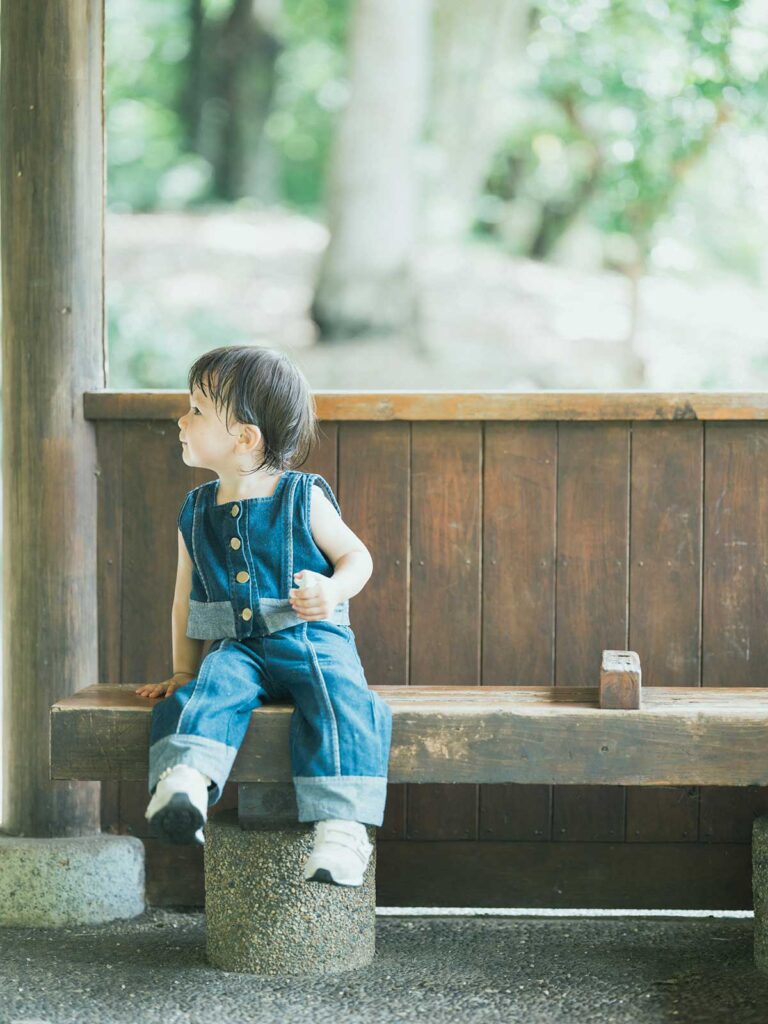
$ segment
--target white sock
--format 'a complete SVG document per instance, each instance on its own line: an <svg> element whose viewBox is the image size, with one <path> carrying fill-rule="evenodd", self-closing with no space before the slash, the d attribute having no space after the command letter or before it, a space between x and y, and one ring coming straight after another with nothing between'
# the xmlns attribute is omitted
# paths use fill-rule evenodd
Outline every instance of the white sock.
<svg viewBox="0 0 768 1024"><path fill-rule="evenodd" d="M193 772L197 775L201 776L205 781L206 787L210 785L212 781L208 776L191 766L183 764L177 764L163 770L159 776L158 781L164 778L173 772L177 772L181 770L184 772Z"/></svg>
<svg viewBox="0 0 768 1024"><path fill-rule="evenodd" d="M183 764L176 764L162 771L145 814L148 819L162 809L172 798L175 793L184 792L190 800L200 811L204 819L207 817L208 801L208 789L211 779L203 773L191 766Z"/></svg>

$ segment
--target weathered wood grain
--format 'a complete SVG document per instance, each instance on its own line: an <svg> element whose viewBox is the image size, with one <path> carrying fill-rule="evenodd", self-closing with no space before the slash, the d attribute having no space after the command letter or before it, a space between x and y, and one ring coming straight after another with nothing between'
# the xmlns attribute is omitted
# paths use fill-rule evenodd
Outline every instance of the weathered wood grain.
<svg viewBox="0 0 768 1024"><path fill-rule="evenodd" d="M642 703L641 690L641 666L637 652L604 650L602 654L599 688L599 707L606 709L639 709Z"/></svg>
<svg viewBox="0 0 768 1024"><path fill-rule="evenodd" d="M542 684L554 684L557 466L557 424L488 422L484 426L483 478L482 589L482 685L517 685L535 680ZM548 786L508 784L480 787L479 832L482 839L547 840L551 838L552 788Z"/></svg>
<svg viewBox="0 0 768 1024"><path fill-rule="evenodd" d="M444 682L439 700L466 706L466 688L480 693L497 684L516 688L525 715L531 690L567 691L580 682L589 711L600 714L597 692L600 651L606 647L637 650L643 664L644 697L659 690L675 710L682 698L668 687L693 687L711 702L709 687L755 689L748 713L766 705L761 652L765 647L765 501L762 426L753 406L732 404L741 396L710 394L689 421L675 422L677 395L669 406L635 415L637 393L612 396L613 423L600 423L600 395L580 393L573 408L569 396L498 394L477 422L462 422L455 395L407 393L395 396L396 408L378 407L379 394L316 393L322 441L303 469L321 472L335 488L347 520L372 551L375 577L351 605L352 622L368 682L377 689L417 692L420 683ZM679 869L697 887L702 881L700 847L748 842L753 816L765 812L767 785L735 785L714 751L721 782L671 782L672 776L624 785L587 775L531 783L529 775L498 783L470 777L459 757L448 782L434 744L473 744L473 733L447 723L418 734L426 708L415 704L412 745L399 747L406 719L396 714L395 748L433 773L424 786L391 774L381 842L419 843L407 826L408 810L436 855L436 885L452 886L450 873L441 873L441 848L459 837L477 855L488 846L505 863L523 846L539 846L563 874L556 884L564 893L578 864L564 848L584 842L597 853L606 842L666 848ZM99 489L100 672L90 677L134 687L145 681L156 656L144 650L146 629L170 655L169 611L162 596L174 576L175 547L152 542L151 573L165 584L147 590L140 555L125 564L122 543L125 530L130 553L154 517L174 523L182 491L214 475L194 470L183 484L174 483L175 421L189 402L184 392L145 392L112 417L96 418L105 487ZM104 795L104 827L144 835L146 749L131 766L133 781L110 781ZM499 710L490 706L475 721L497 737L478 769L502 765L492 778L508 778L509 750L520 752L524 734L492 720ZM450 429L477 439L442 465L435 450L420 448L423 437L449 438ZM169 878L147 876L155 900L174 887L172 863L146 836L150 864ZM438 595L412 575L422 550L437 568ZM670 879L643 876L654 892L649 905L669 905ZM445 522L469 522L471 528L457 548L446 543ZM145 466L165 481L146 502L140 492ZM233 778L210 814L235 806L239 782ZM594 493L595 481L622 477L625 494ZM470 579L477 607L457 603L455 585ZM673 741L702 751L693 721ZM459 500L429 505L454 479ZM581 751L599 766L612 751ZM620 851L604 862L608 869L628 863ZM716 897L725 899L732 883L724 877ZM550 892L548 880L537 875L536 892ZM411 904L423 899L412 874ZM704 785L699 836L698 785ZM606 890L606 879L593 878L595 892ZM250 763L247 742L237 771ZM116 819L114 793L125 795ZM191 885L200 868L192 853ZM279 756L287 733L273 741ZM464 495L476 494L474 513ZM730 694L723 714L734 713Z"/></svg>
<svg viewBox="0 0 768 1024"><path fill-rule="evenodd" d="M627 649L627 631L629 448L629 426L623 423L561 423L558 428L557 564L555 685L596 685L602 649ZM553 792L553 839L564 841L616 841L624 836L624 792L614 787L601 789L588 786Z"/></svg>
<svg viewBox="0 0 768 1024"><path fill-rule="evenodd" d="M0 51L0 203L2 271L3 685L3 829L11 835L47 837L87 835L99 830L100 798L99 786L50 784L47 761L49 708L56 698L73 691L97 670L96 495L97 454L94 427L83 418L82 393L106 384L103 287L104 150L103 127L103 3L27 2L2 4Z"/></svg>
<svg viewBox="0 0 768 1024"><path fill-rule="evenodd" d="M691 686L701 686L701 611L703 451L704 424L693 422L662 423L642 422L631 425L629 626L628 645L639 653L643 668L643 686ZM696 841L698 836L699 789L688 787L678 790L629 788L626 792L625 840L633 842L660 841Z"/></svg>
<svg viewBox="0 0 768 1024"><path fill-rule="evenodd" d="M421 420L458 421L524 420L535 421L601 421L759 420L768 418L768 392L665 392L632 390L608 392L581 390L574 392L551 390L533 392L499 391L389 390L357 392L327 389L314 391L318 415L323 421L361 420L373 422L399 419L413 422ZM180 416L189 403L185 390L104 390L85 392L85 416L94 419L171 419Z"/></svg>
<svg viewBox="0 0 768 1024"><path fill-rule="evenodd" d="M345 521L367 546L373 560L373 575L363 590L350 601L350 619L365 676L369 683L377 685L406 685L409 671L410 551L411 496L410 489L411 429L408 423L375 424L362 422L344 422L338 430L339 475L337 492ZM377 835L387 838L404 838L406 831L406 789L405 785L388 782L384 821Z"/></svg>
<svg viewBox="0 0 768 1024"><path fill-rule="evenodd" d="M409 622L411 638L424 638L411 646L409 687L431 684L438 677L443 683L480 683L480 651L481 491L482 425L473 423L417 424L412 425L411 594ZM477 839L477 787L465 784L447 791L436 778L435 784L407 789L407 837L417 839Z"/></svg>
<svg viewBox="0 0 768 1024"><path fill-rule="evenodd" d="M599 709L597 687L373 687L387 701L393 712L393 736L388 777L394 782L429 784L517 783L564 784L568 786L673 785L768 785L768 691L752 689L651 688L644 709L627 711ZM137 696L133 685L96 685L55 704L51 713L51 762L54 778L139 780L146 778L151 700ZM234 782L290 782L289 727L292 705L266 705L252 712L249 730L229 777Z"/></svg>
<svg viewBox="0 0 768 1024"><path fill-rule="evenodd" d="M709 687L740 685L761 685L760 675L768 662L768 435L768 426L761 423L721 423L704 425L704 486L702 634L702 686ZM740 831L751 813L754 797L732 789L725 801L718 793L702 791L700 813L703 824L702 840Z"/></svg>

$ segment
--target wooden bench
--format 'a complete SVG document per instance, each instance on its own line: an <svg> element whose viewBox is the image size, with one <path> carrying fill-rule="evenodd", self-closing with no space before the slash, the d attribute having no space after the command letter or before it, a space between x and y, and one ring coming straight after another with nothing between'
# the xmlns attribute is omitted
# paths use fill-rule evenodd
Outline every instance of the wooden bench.
<svg viewBox="0 0 768 1024"><path fill-rule="evenodd" d="M760 786L768 785L768 690L760 688L641 687L639 658L635 652L604 651L596 686L373 686L394 712L389 781L411 783L493 783L671 786L675 785ZM92 685L55 704L51 712L51 777L74 780L146 780L151 701L137 696L133 685ZM291 705L274 705L253 711L249 731L235 761L230 778L238 787L238 820L243 833L271 832L296 821L288 746ZM762 970L768 969L768 818L757 818L754 832L755 960ZM324 895L325 900L352 898L349 890L314 886L338 893ZM215 908L209 904L208 854L206 849L206 909L210 917ZM366 910L371 933L376 908L369 898ZM362 964L373 954L370 943Z"/></svg>

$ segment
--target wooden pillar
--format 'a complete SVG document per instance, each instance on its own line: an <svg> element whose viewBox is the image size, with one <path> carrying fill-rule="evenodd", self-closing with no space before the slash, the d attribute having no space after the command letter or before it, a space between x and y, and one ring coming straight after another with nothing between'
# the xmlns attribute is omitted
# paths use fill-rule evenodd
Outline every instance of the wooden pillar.
<svg viewBox="0 0 768 1024"><path fill-rule="evenodd" d="M103 132L103 0L25 0L1 5L0 14L0 168L3 324L2 353L3 495L3 781L3 831L11 835L40 836L85 835L99 831L99 783L49 781L49 707L57 699L98 680L96 541L96 447L93 427L83 416L83 391L106 386L103 278L104 137Z"/></svg>

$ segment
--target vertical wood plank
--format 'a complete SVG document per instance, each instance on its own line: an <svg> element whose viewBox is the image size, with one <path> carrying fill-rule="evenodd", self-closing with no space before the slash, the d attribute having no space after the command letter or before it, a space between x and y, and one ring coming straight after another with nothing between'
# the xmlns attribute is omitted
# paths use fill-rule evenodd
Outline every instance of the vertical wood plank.
<svg viewBox="0 0 768 1024"><path fill-rule="evenodd" d="M336 494L343 514L345 511L338 492L338 443L339 425L337 421L320 421L318 425L318 441L304 464L295 468L302 472L317 473L325 478Z"/></svg>
<svg viewBox="0 0 768 1024"><path fill-rule="evenodd" d="M99 681L108 684L120 683L121 677L122 607L122 539L124 499L122 489L123 430L120 422L99 421L95 424L97 443L97 565ZM103 781L101 785L101 831L121 833L119 781Z"/></svg>
<svg viewBox="0 0 768 1024"><path fill-rule="evenodd" d="M480 593L482 498L482 424L467 422L414 422L412 426L411 511L412 537L412 586L410 632L411 685L480 685ZM407 835L414 839L477 839L477 784L425 784L407 786Z"/></svg>
<svg viewBox="0 0 768 1024"><path fill-rule="evenodd" d="M509 423L488 421L485 425L483 526L483 560L482 683L486 685L552 685L554 680L556 482L557 428L555 423ZM485 839L542 840L551 838L551 785L480 785L480 837Z"/></svg>
<svg viewBox="0 0 768 1024"><path fill-rule="evenodd" d="M765 626L768 603L768 424L758 421L737 422L706 422L704 429L705 492L703 592L702 680L704 686L764 686L763 670L768 656L768 631ZM703 787L701 791L700 837L704 841L727 841L732 836L743 836L768 796L768 786L754 789Z"/></svg>
<svg viewBox="0 0 768 1024"><path fill-rule="evenodd" d="M406 685L408 677L409 560L410 458L410 426L407 422L375 423L348 422L339 424L339 499L345 521L368 547L374 563L372 576L362 591L350 601L350 618L369 685ZM383 823L378 832L379 838L402 839L405 835L405 785L389 783Z"/></svg>
<svg viewBox="0 0 768 1024"><path fill-rule="evenodd" d="M700 686L701 546L701 524L703 424L696 422L670 423L634 422L631 435L630 596L629 649L639 652L644 686ZM655 787L627 786L627 841L697 841L699 787Z"/></svg>
<svg viewBox="0 0 768 1024"><path fill-rule="evenodd" d="M629 426L624 423L559 422L558 427L556 635L555 685L598 685L602 649L625 649L627 640L627 617L629 446ZM553 839L569 841L611 841L624 838L624 786L554 786L553 801Z"/></svg>

